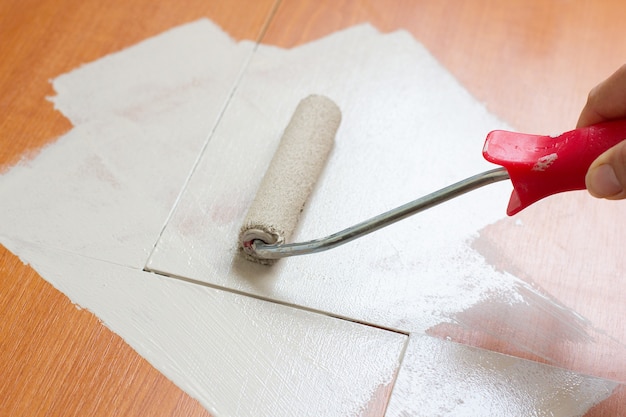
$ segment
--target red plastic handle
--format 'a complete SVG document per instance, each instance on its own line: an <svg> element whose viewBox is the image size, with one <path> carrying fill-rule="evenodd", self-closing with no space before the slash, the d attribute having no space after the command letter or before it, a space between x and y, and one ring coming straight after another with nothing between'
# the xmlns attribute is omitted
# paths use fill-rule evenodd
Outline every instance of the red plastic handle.
<svg viewBox="0 0 626 417"><path fill-rule="evenodd" d="M626 138L626 120L620 120L595 125L570 131L556 137L533 135L504 131L493 131L488 134L483 150L483 155L488 161L504 166L508 172L514 187L507 210L507 215L513 215L539 200L560 192L585 189L585 175L592 162L603 152Z"/></svg>

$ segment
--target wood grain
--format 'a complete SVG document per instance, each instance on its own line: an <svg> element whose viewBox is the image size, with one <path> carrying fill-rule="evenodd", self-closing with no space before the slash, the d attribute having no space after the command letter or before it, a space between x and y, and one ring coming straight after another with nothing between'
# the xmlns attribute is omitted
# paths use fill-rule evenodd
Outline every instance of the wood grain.
<svg viewBox="0 0 626 417"><path fill-rule="evenodd" d="M123 340L103 326L91 313L77 309L70 301L4 248L0 247L0 374L0 414L15 416L99 416L112 415L135 416L208 416L199 403L184 393L129 347ZM0 103L0 173L21 159L31 157L43 146L70 129L72 125L44 99L53 93L48 80L83 64L124 48L170 28L203 17L211 19L237 39L257 39L272 13L275 0L189 1L183 4L173 1L115 1L110 2L63 0L10 0L0 2Z"/></svg>
<svg viewBox="0 0 626 417"><path fill-rule="evenodd" d="M151 415L204 416L209 415L198 402L190 398L144 360L119 337L107 329L90 313L79 309L66 297L52 287L0 245L0 275L2 279L2 301L0 305L0 355L2 359L0 393L0 414L8 416L74 416L83 415L88 416L121 415L128 416Z"/></svg>
<svg viewBox="0 0 626 417"><path fill-rule="evenodd" d="M204 17L213 20L235 39L258 39L273 10L275 0L239 0L235 1L219 0L208 1L194 0L181 5L175 1L151 2L145 0L130 2L119 0L108 2L69 0L58 1L8 0L0 3L0 53L3 58L0 63L0 97L2 144L0 148L0 170L6 168L65 132L71 127L70 123L47 102L44 97L55 94L49 83L50 79L83 64L124 48L178 25Z"/></svg>
<svg viewBox="0 0 626 417"><path fill-rule="evenodd" d="M358 23L368 22L385 32L403 29L410 32L433 53L478 100L485 103L490 110L518 129L539 133L556 133L573 128L590 88L622 64L626 55L626 44L620 41L626 34L623 22L626 17L626 9L619 0L598 1L589 0L573 1L513 0L504 2L496 0L474 0L461 2L453 0L399 0L391 2L372 0L322 0L315 2L286 2L282 4L263 38L264 43L288 47L303 43ZM450 122L454 123L454 115L450 114Z"/></svg>

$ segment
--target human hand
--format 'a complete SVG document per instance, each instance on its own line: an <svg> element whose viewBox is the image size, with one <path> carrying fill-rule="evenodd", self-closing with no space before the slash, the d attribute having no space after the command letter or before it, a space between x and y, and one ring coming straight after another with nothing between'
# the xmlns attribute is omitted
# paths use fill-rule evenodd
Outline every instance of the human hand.
<svg viewBox="0 0 626 417"><path fill-rule="evenodd" d="M623 65L613 74L590 91L587 102L582 111L576 127L583 127L614 119L626 118L626 65ZM614 200L626 198L626 140L625 140L601 154L592 164L589 168L585 179L587 188L590 194L596 197Z"/></svg>

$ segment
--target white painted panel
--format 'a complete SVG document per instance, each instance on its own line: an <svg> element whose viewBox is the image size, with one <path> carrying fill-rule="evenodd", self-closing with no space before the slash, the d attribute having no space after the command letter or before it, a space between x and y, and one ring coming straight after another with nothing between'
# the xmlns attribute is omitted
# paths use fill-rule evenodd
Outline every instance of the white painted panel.
<svg viewBox="0 0 626 417"><path fill-rule="evenodd" d="M403 31L384 35L365 24L291 50L259 46L172 218L147 265L149 269L213 284L358 320L412 332L424 332L444 322L468 324L464 311L492 312L494 306L502 306L492 318L501 329L514 327L515 332L501 334L521 351L555 364L565 364L550 346L563 340L581 346L607 342L607 338L574 312L509 274L494 268L471 244L485 226L503 218L511 184L497 184L471 193L340 248L320 254L282 260L271 269L244 261L237 253L237 233L282 132L299 100L311 93L325 94L334 99L344 111L334 151L301 219L294 241L324 236L492 166L481 160L482 143L488 130L507 127L488 112L413 38ZM545 326L518 318L522 311L529 317L548 314ZM624 347L610 341L612 352L625 352ZM484 330L480 322L471 322L469 329Z"/></svg>
<svg viewBox="0 0 626 417"><path fill-rule="evenodd" d="M29 163L18 165L0 179L2 234L121 264L142 268L203 146L209 137L240 74L254 47L252 42L234 42L210 21L206 20L177 28L125 50L92 62L54 79L52 83L57 95L51 98L55 105L74 125L73 129L37 154L37 170L30 170Z"/></svg>
<svg viewBox="0 0 626 417"><path fill-rule="evenodd" d="M270 268L243 261L237 252L237 233L283 130L299 100L311 93L324 94L335 100L344 112L335 148L303 214L293 240L305 240L325 236L463 178L494 167L482 160L481 147L488 131L507 126L485 110L414 38L402 31L383 35L369 25L361 25L290 50L261 45L256 51L181 200L148 262L148 269L216 285L357 320L411 332L428 332L441 335L442 324L461 325L467 331L485 332L523 354L575 370L608 376L586 352L601 350L620 357L626 354L626 345L608 336L579 314L533 286L496 267L498 259L486 260L473 243L482 229L504 217L511 184L506 182L478 190L327 253L285 259ZM565 345L569 352L581 352L582 358L562 354L554 345ZM624 378L612 371L612 378Z"/></svg>
<svg viewBox="0 0 626 417"><path fill-rule="evenodd" d="M331 158L302 216L294 240L324 236L472 174L493 166L481 160L482 143L488 130L505 125L487 112L405 31L383 35L365 24L291 50L259 46L172 218L147 265L151 269L380 324L411 330L425 329L439 321L442 309L454 310L473 304L486 291L510 287L510 279L498 275L466 243L481 227L503 216L508 192L506 183L476 192L340 248L322 254L286 259L269 269L242 261L237 253L237 233L282 132L299 100L311 93L325 94L337 102L344 114Z"/></svg>
<svg viewBox="0 0 626 417"><path fill-rule="evenodd" d="M118 334L154 366L203 405L216 417L300 416L311 415L344 417L363 415L370 402L384 400L386 389L393 384L407 336L379 329L163 277L137 270L16 241L0 238L0 242L29 263L39 273L74 302L96 314L104 324Z"/></svg>

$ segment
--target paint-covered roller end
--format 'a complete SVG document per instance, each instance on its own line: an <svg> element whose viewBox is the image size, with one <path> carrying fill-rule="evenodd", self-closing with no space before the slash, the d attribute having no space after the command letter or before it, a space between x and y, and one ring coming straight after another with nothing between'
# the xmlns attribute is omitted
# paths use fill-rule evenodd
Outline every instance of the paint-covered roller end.
<svg viewBox="0 0 626 417"><path fill-rule="evenodd" d="M318 95L311 95L300 102L284 132L273 158L247 214L239 235L239 247L246 258L252 261L268 265L274 263L276 259L263 259L257 256L252 247L254 240L260 240L267 244L282 244L288 240L295 228L306 201L321 173L334 143L335 135L341 121L341 110L330 98Z"/></svg>

